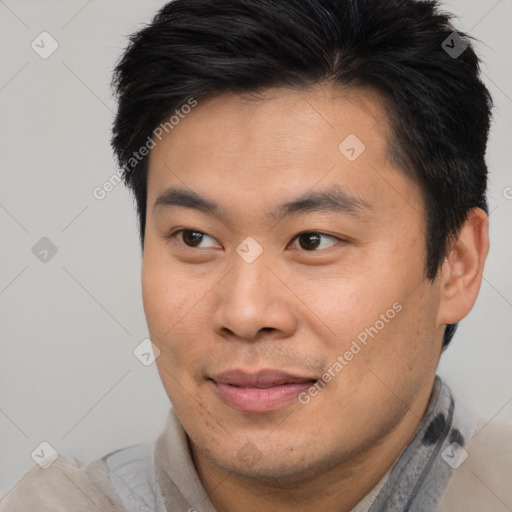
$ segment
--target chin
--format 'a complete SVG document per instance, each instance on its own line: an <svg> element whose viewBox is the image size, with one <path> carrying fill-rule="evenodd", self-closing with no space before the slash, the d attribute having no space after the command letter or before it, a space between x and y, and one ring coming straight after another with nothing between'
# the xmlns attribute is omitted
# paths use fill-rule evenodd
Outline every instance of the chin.
<svg viewBox="0 0 512 512"><path fill-rule="evenodd" d="M224 446L220 444L207 446L203 444L202 453L213 465L225 472L231 473L240 477L255 480L274 482L278 480L282 486L286 483L292 485L301 483L336 466L345 459L344 454L325 447L318 436L319 446L310 446L306 449L303 441L298 439L296 443L287 445L282 442L277 446L264 441L235 441L232 437L229 446Z"/></svg>

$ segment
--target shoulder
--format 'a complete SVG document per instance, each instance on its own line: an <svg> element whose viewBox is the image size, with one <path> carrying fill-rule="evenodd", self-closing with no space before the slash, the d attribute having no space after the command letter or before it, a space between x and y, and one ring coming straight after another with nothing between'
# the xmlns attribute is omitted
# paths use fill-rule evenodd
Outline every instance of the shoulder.
<svg viewBox="0 0 512 512"><path fill-rule="evenodd" d="M18 512L22 510L36 510L40 512L61 512L72 510L76 512L102 511L107 512L123 512L123 507L112 481L122 481L126 484L136 475L140 476L141 467L145 471L151 462L149 445L136 445L112 452L84 466L79 466L61 454L45 469L37 465L30 469L12 490L0 502L0 512ZM117 477L112 479L112 474Z"/></svg>
<svg viewBox="0 0 512 512"><path fill-rule="evenodd" d="M510 477L512 466L512 425L493 420L489 422L480 421L474 435L467 447L467 457L455 470L449 482L439 507L439 512L453 512L462 511L466 512L486 510L492 510L496 512L506 512L512 510L512 489L510 485Z"/></svg>

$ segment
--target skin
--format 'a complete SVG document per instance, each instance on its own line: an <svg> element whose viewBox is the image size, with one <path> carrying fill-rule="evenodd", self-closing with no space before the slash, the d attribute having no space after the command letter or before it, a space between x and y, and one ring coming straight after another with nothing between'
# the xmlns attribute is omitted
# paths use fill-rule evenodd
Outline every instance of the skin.
<svg viewBox="0 0 512 512"><path fill-rule="evenodd" d="M488 246L488 221L483 210L472 209L434 283L425 278L425 216L422 197L415 183L389 161L387 147L390 130L381 98L370 91L338 89L324 84L309 90L272 89L255 98L224 94L203 100L150 151L147 212L142 277L144 307L152 342L162 351L156 362L164 386L177 415L188 434L197 471L212 502L219 512L275 510L348 511L363 498L388 470L415 433L426 408L438 365L445 325L463 319L475 302ZM250 372L269 367L319 379L348 349L359 334L372 325L396 303L402 308L306 405L295 399L276 410L256 414L237 410L222 401L208 377L235 367ZM267 212L306 193L337 188L368 204L355 214L331 210L294 214L279 220L267 218ZM222 211L214 214L180 206L154 207L156 200L170 187L192 191L218 204ZM350 162L337 147L350 134L356 134L366 148L356 160ZM248 264L235 250L250 235L264 250L254 262ZM203 233L198 247L191 247L177 230L185 228ZM310 240L296 236L305 231L326 234L312 250Z"/></svg>

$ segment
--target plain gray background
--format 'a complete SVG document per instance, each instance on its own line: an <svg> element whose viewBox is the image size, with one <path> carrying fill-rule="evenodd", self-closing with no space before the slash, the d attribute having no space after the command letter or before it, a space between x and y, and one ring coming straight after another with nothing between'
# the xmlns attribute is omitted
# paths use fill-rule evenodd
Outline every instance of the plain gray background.
<svg viewBox="0 0 512 512"><path fill-rule="evenodd" d="M153 0L44 0L0 0L0 85L2 186L0 190L0 211L2 262L0 275L1 341L0 372L0 496L4 496L34 463L30 454L44 440L65 455L85 463L127 444L153 440L163 428L170 405L154 365L146 367L133 356L133 350L147 335L140 290L140 253L134 204L123 184L116 187L102 200L95 199L92 192L117 172L109 144L111 123L115 109L109 86L112 69L127 41L124 37L146 23L164 2ZM512 0L456 0L442 5L458 15L457 27L469 32L486 44L477 47L484 60L483 73L496 104L487 160L490 171L491 249L479 298L473 312L462 323L452 345L442 359L439 372L468 408L483 418L512 422L511 322L512 314L511 244L512 184L510 149L512 128L512 78L510 65ZM40 57L30 45L46 30L60 46L47 60ZM57 247L57 253L43 263L32 252L33 246L45 236Z"/></svg>

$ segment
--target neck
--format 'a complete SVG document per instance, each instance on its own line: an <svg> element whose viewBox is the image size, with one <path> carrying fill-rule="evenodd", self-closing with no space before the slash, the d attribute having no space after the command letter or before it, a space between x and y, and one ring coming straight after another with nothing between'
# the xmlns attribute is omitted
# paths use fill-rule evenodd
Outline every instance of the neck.
<svg viewBox="0 0 512 512"><path fill-rule="evenodd" d="M295 512L299 510L322 510L322 512L349 512L369 493L387 472L414 436L427 407L431 389L417 398L414 404L409 407L401 422L389 430L387 434L348 459L324 464L321 468L309 468L292 478L270 480L250 479L225 470L217 466L200 452L197 446L191 443L191 450L199 477L212 503L218 512L260 512L264 510L278 510L282 512Z"/></svg>

